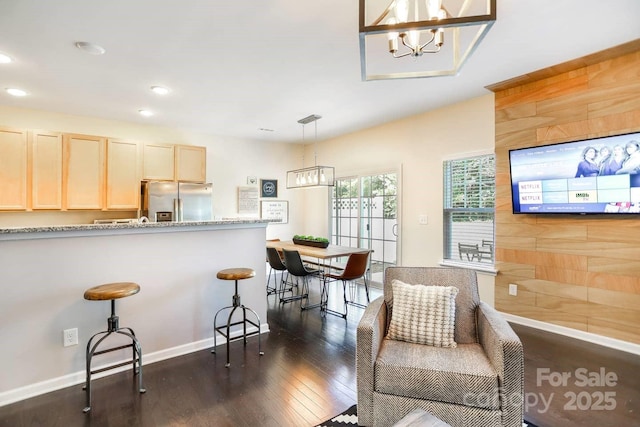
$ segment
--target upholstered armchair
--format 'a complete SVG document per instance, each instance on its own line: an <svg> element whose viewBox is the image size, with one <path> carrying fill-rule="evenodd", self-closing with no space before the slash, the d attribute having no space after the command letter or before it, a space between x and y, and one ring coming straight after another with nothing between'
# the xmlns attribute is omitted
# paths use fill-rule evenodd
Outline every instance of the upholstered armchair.
<svg viewBox="0 0 640 427"><path fill-rule="evenodd" d="M523 418L523 381L524 361L522 344L507 322L497 311L479 299L476 274L471 270L455 268L406 267L389 267L385 273L383 295L368 305L358 326L356 358L358 402L358 424L366 426L390 426L415 409L421 407L454 427L469 426L487 427L496 426L521 427ZM432 313L444 307L445 312L437 315ZM416 337L418 341L426 338L427 344L414 342ZM394 313L394 288L396 296ZM447 305L447 301L453 301L453 305Z"/></svg>

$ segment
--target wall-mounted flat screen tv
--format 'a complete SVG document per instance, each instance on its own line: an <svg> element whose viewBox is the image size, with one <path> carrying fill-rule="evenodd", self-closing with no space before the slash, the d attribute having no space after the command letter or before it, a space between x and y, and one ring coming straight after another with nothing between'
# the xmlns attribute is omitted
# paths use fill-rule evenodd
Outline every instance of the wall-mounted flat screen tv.
<svg viewBox="0 0 640 427"><path fill-rule="evenodd" d="M509 155L513 212L521 214L640 214L640 132L634 133L519 149L510 150Z"/></svg>

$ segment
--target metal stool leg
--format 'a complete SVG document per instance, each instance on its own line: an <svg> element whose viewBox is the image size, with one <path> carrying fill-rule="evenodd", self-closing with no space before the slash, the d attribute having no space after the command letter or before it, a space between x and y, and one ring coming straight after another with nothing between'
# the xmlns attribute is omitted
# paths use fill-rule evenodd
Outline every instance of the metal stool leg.
<svg viewBox="0 0 640 427"><path fill-rule="evenodd" d="M227 343L226 362L225 367L229 367L230 365L230 332L231 322L233 314L238 307L234 305L233 308L230 313L226 324L226 333Z"/></svg>
<svg viewBox="0 0 640 427"><path fill-rule="evenodd" d="M138 340L133 333L130 328L123 328L115 332L124 335L128 337L132 340L133 346L133 365L134 375L138 374L139 390L140 393L145 393L146 389L143 387L142 378L142 354L141 347ZM136 373L136 357L137 355L138 369ZM129 329L132 333L125 332L123 329Z"/></svg>
<svg viewBox="0 0 640 427"><path fill-rule="evenodd" d="M235 292L233 296L233 305L221 308L214 317L214 346L210 353L216 354L217 341L216 338L218 332L225 337L227 341L226 362L225 367L230 367L230 343L236 340L243 339L245 347L246 346L248 337L257 334L258 336L259 356L265 355L261 350L260 332L261 334L261 323L258 314L252 309L241 304L241 299L238 293L238 282L236 279L235 284ZM217 326L217 319L219 314L227 309L231 309L225 325ZM231 326L238 325L243 324L242 336L230 338L230 330ZM232 322L233 315L237 308L242 308L243 312L243 317L242 321ZM246 313L247 310L253 313L257 320L257 324L247 318ZM259 331L250 333L247 332L247 323L257 327ZM224 327L225 331L221 331Z"/></svg>
<svg viewBox="0 0 640 427"><path fill-rule="evenodd" d="M92 359L94 355L99 344L107 338L111 333L110 331L104 331L95 334L90 338L87 344L86 353L86 375L85 384L84 388L86 392L86 405L82 412L88 413L91 409L91 365ZM94 344L96 345L91 346L92 341L101 334L105 334Z"/></svg>
<svg viewBox="0 0 640 427"><path fill-rule="evenodd" d="M91 337L88 341L86 349L86 379L84 388L86 392L86 405L82 412L88 413L91 409L91 374L101 372L132 363L133 368L133 373L138 375L139 392L144 394L147 390L143 387L142 376L142 351L139 343L132 328L127 327L123 328L119 328L119 319L115 312L115 300L111 300L111 316L107 319L108 327L107 331L98 332ZM94 356L129 347L131 345L133 354L131 362L123 362L93 371L91 369L92 360ZM117 333L126 336L131 339L131 344L116 347L98 351L100 344L113 333ZM92 345L94 339L103 334L105 334L101 337ZM138 366L136 371L136 360Z"/></svg>

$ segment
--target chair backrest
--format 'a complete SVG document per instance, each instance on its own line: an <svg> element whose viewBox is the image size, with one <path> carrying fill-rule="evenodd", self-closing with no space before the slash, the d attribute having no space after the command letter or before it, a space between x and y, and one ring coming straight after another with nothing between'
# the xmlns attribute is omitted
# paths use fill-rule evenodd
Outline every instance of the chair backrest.
<svg viewBox="0 0 640 427"><path fill-rule="evenodd" d="M368 263L369 251L364 253L354 253L350 255L348 259L342 274L341 273L341 278L345 280L353 280L362 277L365 273L367 269Z"/></svg>
<svg viewBox="0 0 640 427"><path fill-rule="evenodd" d="M286 266L282 261L278 252L275 248L267 247L266 250L267 255L267 259L269 263L271 268L275 270L282 271L286 270Z"/></svg>
<svg viewBox="0 0 640 427"><path fill-rule="evenodd" d="M397 279L408 284L421 285L456 286L459 290L456 299L456 310L454 340L459 344L478 343L478 337L476 325L476 310L480 302L477 283L477 277L475 271L467 269L457 268L423 267L390 267L385 270L384 285L384 296L390 315L388 319L392 316L393 299L392 280Z"/></svg>
<svg viewBox="0 0 640 427"><path fill-rule="evenodd" d="M272 239L268 239L266 240L267 244L269 242L279 242L280 240L279 238L276 238ZM267 262L269 262L268 256L266 259Z"/></svg>
<svg viewBox="0 0 640 427"><path fill-rule="evenodd" d="M306 276L312 273L314 271L310 271L305 268L300 255L298 251L294 250L293 251L289 250L283 249L284 258L284 262L289 273L295 276L301 277L302 276Z"/></svg>

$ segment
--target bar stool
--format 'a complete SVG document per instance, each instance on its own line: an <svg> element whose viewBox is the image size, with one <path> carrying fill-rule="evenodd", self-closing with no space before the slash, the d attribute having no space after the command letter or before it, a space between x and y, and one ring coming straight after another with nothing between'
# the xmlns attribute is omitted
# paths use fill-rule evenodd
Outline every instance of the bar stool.
<svg viewBox="0 0 640 427"><path fill-rule="evenodd" d="M107 320L107 330L95 334L88 340L86 351L86 382L84 388L86 391L86 406L82 411L86 413L91 410L91 374L98 373L130 364L133 364L133 373L138 375L138 384L140 393L145 393L146 391L142 384L142 354L141 347L132 329L128 327L119 328L119 319L115 312L115 300L137 294L140 290L139 284L128 282L121 282L119 283L112 283L96 286L86 290L84 294L84 299L95 301L111 300L111 315ZM119 363L95 370L91 370L91 363L94 356L100 355L114 351L123 349L132 347L132 357L131 361ZM123 335L130 339L132 343L103 350L97 351L98 346L112 333ZM102 335L92 346L93 341L100 335ZM136 361L138 366L136 371Z"/></svg>
<svg viewBox="0 0 640 427"><path fill-rule="evenodd" d="M223 280L235 280L235 290L232 305L219 309L214 318L214 347L210 352L215 354L217 345L216 341L217 331L227 339L227 355L225 367L230 367L229 345L233 341L243 339L245 347L247 343L247 337L258 334L258 352L260 356L264 355L260 346L260 320L258 314L253 310L241 304L240 296L238 293L238 280L248 279L255 276L255 270L248 268L231 268L220 270L217 274L217 278ZM230 330L231 326L239 325L243 324L243 333L241 336L230 338ZM217 319L218 315L231 308L229 315L225 324L217 327ZM243 312L243 319L232 323L232 317L237 308L241 308ZM246 317L247 311L253 312L258 322L256 323ZM253 325L259 330L247 333L247 323Z"/></svg>

